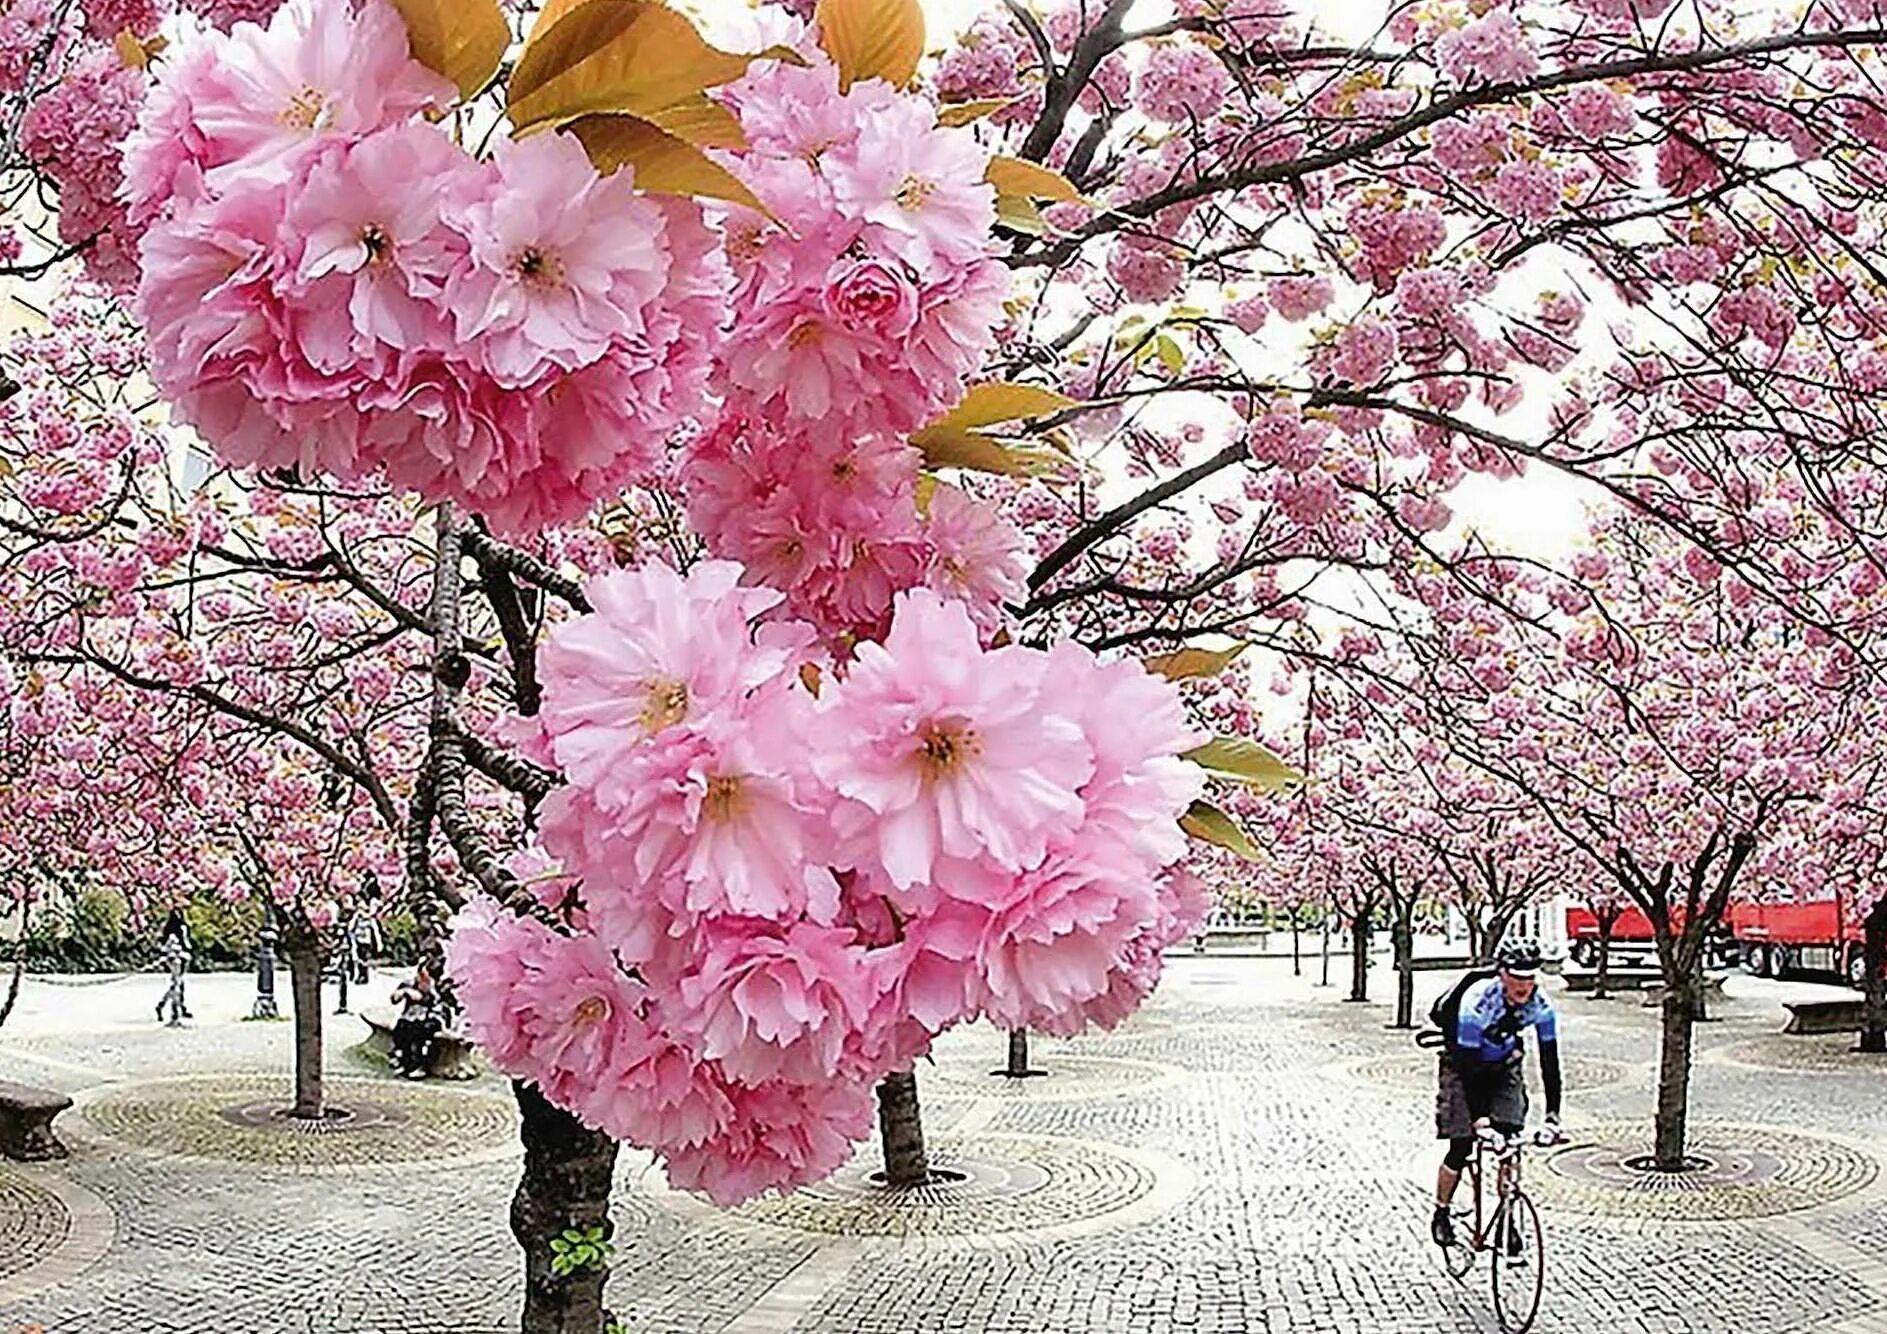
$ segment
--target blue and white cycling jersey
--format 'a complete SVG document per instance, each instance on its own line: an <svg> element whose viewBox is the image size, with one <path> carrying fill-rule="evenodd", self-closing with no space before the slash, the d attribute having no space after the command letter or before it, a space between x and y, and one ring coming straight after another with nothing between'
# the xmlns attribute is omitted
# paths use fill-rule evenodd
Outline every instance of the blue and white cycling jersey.
<svg viewBox="0 0 1887 1334"><path fill-rule="evenodd" d="M1541 1043L1557 1043L1557 1012L1538 988L1524 1005L1511 1006L1506 998L1501 981L1495 978L1479 984L1463 995L1457 1025L1457 1049L1463 1056L1493 1065L1514 1058L1521 1048L1521 1033L1528 1027L1536 1028Z"/></svg>

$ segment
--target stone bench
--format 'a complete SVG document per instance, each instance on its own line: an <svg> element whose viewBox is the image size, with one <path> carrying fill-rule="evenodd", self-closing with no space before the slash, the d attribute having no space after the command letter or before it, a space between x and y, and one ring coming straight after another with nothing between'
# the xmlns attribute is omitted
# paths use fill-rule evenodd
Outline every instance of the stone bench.
<svg viewBox="0 0 1887 1334"><path fill-rule="evenodd" d="M1475 961L1465 956L1428 956L1411 959L1410 968L1412 972L1441 971L1465 972L1475 966Z"/></svg>
<svg viewBox="0 0 1887 1334"><path fill-rule="evenodd" d="M435 1036L427 1073L432 1077L449 1080L468 1080L478 1077L484 1069L474 1042L466 1034L445 1028ZM398 1017L392 1009L383 1007L368 1007L359 1010L359 1016L369 1027L366 1049L385 1057L391 1065L393 1054L393 1031Z"/></svg>
<svg viewBox="0 0 1887 1334"><path fill-rule="evenodd" d="M52 1122L58 1114L72 1107L74 1100L62 1093L0 1080L0 1154L21 1161L43 1161L68 1157L68 1151L53 1132Z"/></svg>
<svg viewBox="0 0 1887 1334"><path fill-rule="evenodd" d="M1193 937L1193 949L1195 954L1205 954L1208 942L1237 942L1255 938L1262 946L1272 933L1270 928L1253 926L1228 925L1224 926L1210 926Z"/></svg>
<svg viewBox="0 0 1887 1334"><path fill-rule="evenodd" d="M1815 1035L1857 1032L1864 1026L1865 1000L1856 998L1831 1000L1784 1002L1789 1018L1783 1032L1792 1035Z"/></svg>
<svg viewBox="0 0 1887 1334"><path fill-rule="evenodd" d="M1661 971L1654 969L1613 968L1606 971L1608 990L1624 991L1629 990L1641 990L1662 985L1663 977ZM1595 989L1598 975L1596 971L1569 971L1563 973L1568 990L1577 993L1590 993Z"/></svg>

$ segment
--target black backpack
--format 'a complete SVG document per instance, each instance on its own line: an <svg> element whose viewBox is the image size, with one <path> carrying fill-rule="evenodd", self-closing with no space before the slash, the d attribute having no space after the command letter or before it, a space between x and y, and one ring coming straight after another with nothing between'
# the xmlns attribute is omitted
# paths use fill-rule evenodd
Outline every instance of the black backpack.
<svg viewBox="0 0 1887 1334"><path fill-rule="evenodd" d="M1456 1050L1460 1007L1468 990L1479 984L1497 977L1499 972L1495 969L1469 970L1447 993L1436 999L1427 1016L1433 1028L1416 1034L1416 1043L1423 1048L1442 1048L1450 1053Z"/></svg>

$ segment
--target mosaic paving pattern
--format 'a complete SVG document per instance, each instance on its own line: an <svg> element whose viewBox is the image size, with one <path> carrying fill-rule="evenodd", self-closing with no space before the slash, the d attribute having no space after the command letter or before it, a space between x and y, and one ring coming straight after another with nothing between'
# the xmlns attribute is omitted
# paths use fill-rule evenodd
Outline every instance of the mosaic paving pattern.
<svg viewBox="0 0 1887 1334"><path fill-rule="evenodd" d="M88 1129L119 1147L165 1156L221 1161L301 1172L364 1170L394 1164L476 1161L506 1155L515 1143L515 1106L502 1098L438 1086L329 1077L326 1099L336 1107L366 1109L356 1123L337 1121L318 1134L308 1124L271 1115L269 1111L290 1101L285 1079L237 1074L147 1081L110 1086L82 1102L77 1112Z"/></svg>
<svg viewBox="0 0 1887 1334"><path fill-rule="evenodd" d="M40 1186L0 1166L0 1281L8 1280L38 1264L55 1251L65 1239L70 1222L68 1211L56 1195Z"/></svg>
<svg viewBox="0 0 1887 1334"><path fill-rule="evenodd" d="M734 1210L735 1218L803 1231L865 1238L1000 1237L1069 1227L1116 1214L1154 1194L1160 1165L1101 1142L1007 1134L980 1134L967 1142L939 1139L930 1150L932 1166L961 1172L965 1179L896 1192L888 1191L870 1178L880 1165L875 1153L863 1153L833 1178L780 1199L763 1200Z"/></svg>
<svg viewBox="0 0 1887 1334"><path fill-rule="evenodd" d="M1437 1078L1437 1058L1433 1053L1415 1052L1406 1055L1376 1058L1337 1067L1336 1072L1365 1083L1402 1091L1434 1091ZM1573 1057L1562 1061L1564 1082L1568 1089L1579 1091L1601 1088L1642 1076L1644 1072L1624 1063L1595 1058ZM1529 1072L1530 1081L1537 1077Z"/></svg>
<svg viewBox="0 0 1887 1334"><path fill-rule="evenodd" d="M1771 1035L1731 1044L1714 1053L1716 1059L1730 1064L1765 1070L1843 1074L1877 1078L1887 1073L1887 1054L1856 1052L1852 1033L1820 1036Z"/></svg>
<svg viewBox="0 0 1887 1334"><path fill-rule="evenodd" d="M1688 1135L1690 1154L1703 1162L1696 1170L1670 1174L1633 1169L1626 1160L1648 1153L1649 1129L1641 1124L1614 1124L1579 1130L1576 1145L1551 1153L1544 1165L1529 1172L1529 1187L1544 1204L1604 1216L1698 1221L1767 1217L1824 1205L1864 1190L1876 1180L1880 1167L1874 1158L1834 1141L1776 1130L1693 1122Z"/></svg>
<svg viewBox="0 0 1887 1334"><path fill-rule="evenodd" d="M1155 1063L1109 1056L1077 1055L1065 1051L1031 1052L1031 1065L1043 1073L1022 1078L1011 1078L993 1074L1001 1063L966 1055L939 1060L920 1075L928 1089L934 1089L945 1095L1030 1100L1083 1099L1122 1093L1149 1093L1185 1078L1184 1072Z"/></svg>

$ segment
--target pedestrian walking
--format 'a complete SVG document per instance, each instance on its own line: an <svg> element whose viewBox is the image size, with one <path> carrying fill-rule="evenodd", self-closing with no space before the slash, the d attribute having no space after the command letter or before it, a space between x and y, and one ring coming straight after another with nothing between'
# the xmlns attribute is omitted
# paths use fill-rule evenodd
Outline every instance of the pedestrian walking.
<svg viewBox="0 0 1887 1334"><path fill-rule="evenodd" d="M183 1020L193 1017L187 1007L185 996L185 978L189 965L191 949L188 927L180 910L173 908L169 913L160 936L160 956L168 972L168 988L156 1006L157 1018L163 1022L167 1007L170 1015L167 1026L180 1026Z"/></svg>

